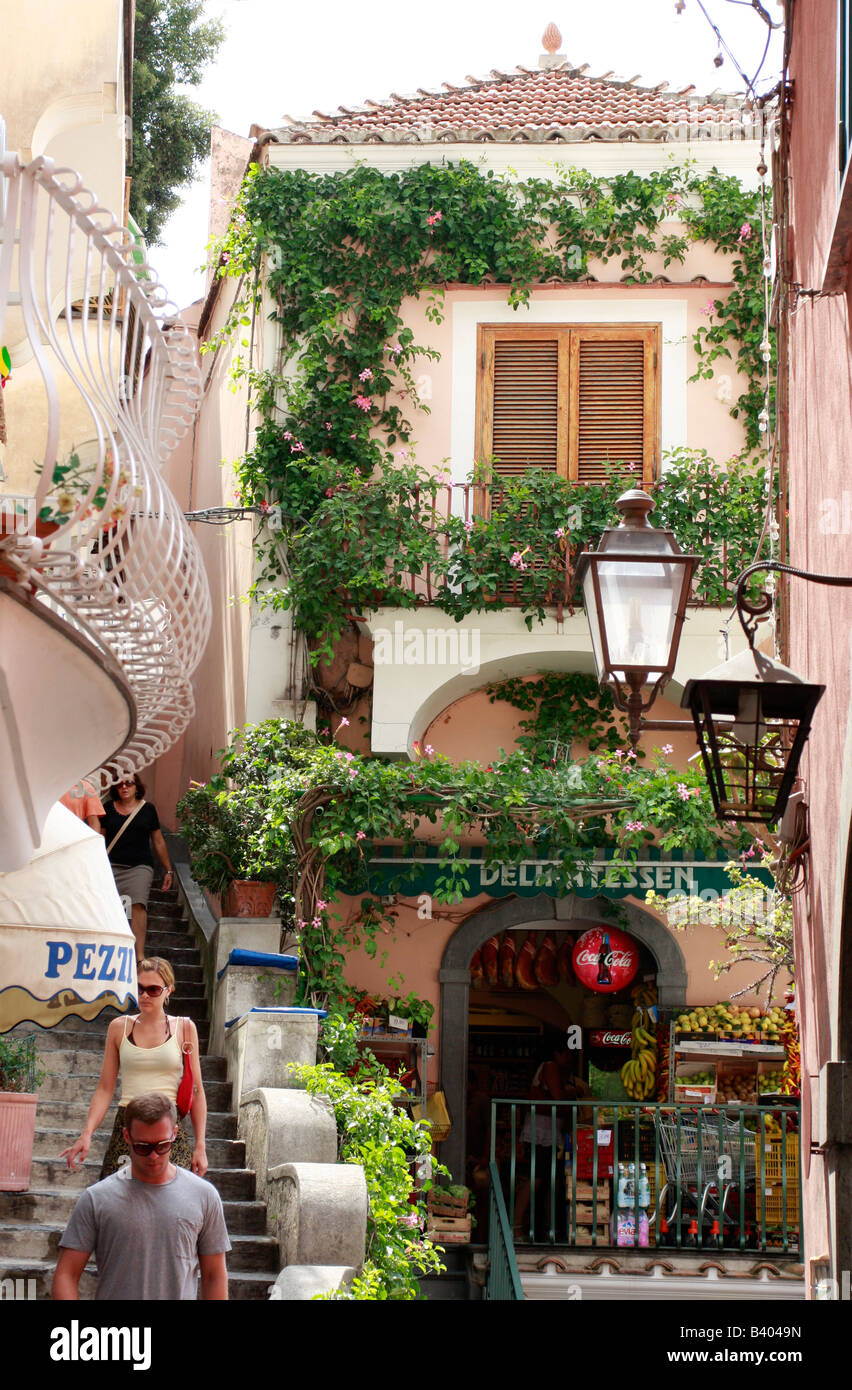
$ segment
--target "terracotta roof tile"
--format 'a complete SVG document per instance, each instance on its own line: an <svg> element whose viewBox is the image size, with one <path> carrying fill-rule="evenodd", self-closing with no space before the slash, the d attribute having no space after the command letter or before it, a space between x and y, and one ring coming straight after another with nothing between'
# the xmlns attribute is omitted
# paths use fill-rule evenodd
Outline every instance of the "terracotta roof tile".
<svg viewBox="0 0 852 1390"><path fill-rule="evenodd" d="M668 128L684 124L702 127L716 126L718 135L729 138L742 134L739 120L740 98L719 93L706 97L696 96L692 87L671 93L663 82L650 89L613 78L611 72L601 77L587 76L586 65L576 68L566 63L539 71L520 69L511 75L494 71L484 79L468 79L469 86L442 85L443 90L431 91L422 88L412 95L391 94L390 99L353 108L341 106L334 116L314 110L314 120L290 122L288 128L272 132L280 141L309 140L314 143L361 142L376 138L392 143L397 139L436 139L444 132L453 137L474 140L489 139L496 131L529 132L533 138L585 139L592 127L610 133L602 138L660 138Z"/></svg>

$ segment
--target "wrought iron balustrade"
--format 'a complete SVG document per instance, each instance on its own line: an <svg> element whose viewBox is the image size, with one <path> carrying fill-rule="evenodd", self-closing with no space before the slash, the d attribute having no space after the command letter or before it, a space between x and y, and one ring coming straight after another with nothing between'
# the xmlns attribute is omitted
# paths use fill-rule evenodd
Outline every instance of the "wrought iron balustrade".
<svg viewBox="0 0 852 1390"><path fill-rule="evenodd" d="M798 1110L794 1105L694 1107L682 1104L575 1101L547 1102L492 1100L491 1129L492 1182L499 1184L515 1242L571 1247L611 1248L618 1243L619 1164L634 1164L632 1196L621 1207L629 1213L625 1244L638 1249L641 1227L643 1244L655 1249L787 1253L800 1251L801 1211ZM648 1202L641 1200L639 1177L644 1163L648 1180Z"/></svg>

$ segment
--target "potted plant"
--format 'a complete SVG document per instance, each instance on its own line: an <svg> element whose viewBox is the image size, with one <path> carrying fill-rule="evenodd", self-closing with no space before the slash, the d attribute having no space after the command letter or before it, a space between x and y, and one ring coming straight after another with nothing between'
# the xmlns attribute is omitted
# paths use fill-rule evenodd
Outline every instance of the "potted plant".
<svg viewBox="0 0 852 1390"><path fill-rule="evenodd" d="M266 917L272 915L278 882L288 872L289 833L277 818L269 815L267 800L258 787L220 787L215 778L210 784L192 785L177 807L182 831L190 851L193 877L201 886L222 897L224 916Z"/></svg>
<svg viewBox="0 0 852 1390"><path fill-rule="evenodd" d="M37 1098L36 1091L45 1075L38 1067L35 1034L24 1038L10 1038L0 1035L0 1191L19 1192L27 1190L30 1180L34 1140Z"/></svg>

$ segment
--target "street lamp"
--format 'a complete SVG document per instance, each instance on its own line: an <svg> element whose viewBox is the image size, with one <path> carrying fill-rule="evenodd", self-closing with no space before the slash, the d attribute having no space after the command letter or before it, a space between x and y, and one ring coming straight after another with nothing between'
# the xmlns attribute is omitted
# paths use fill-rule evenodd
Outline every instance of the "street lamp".
<svg viewBox="0 0 852 1390"><path fill-rule="evenodd" d="M817 705L826 686L808 683L784 666L754 648L757 622L771 610L772 599L764 589L753 601L746 596L746 582L756 571L788 573L813 582L839 586L852 586L852 578L811 574L775 561L752 565L738 579L736 594L738 616L749 643L748 650L685 685L681 705L691 712L717 817L721 820L775 824L785 810Z"/></svg>
<svg viewBox="0 0 852 1390"><path fill-rule="evenodd" d="M655 503L647 493L639 489L625 492L615 504L623 519L618 526L605 529L597 550L584 552L577 565L576 582L582 585L598 680L610 686L616 707L627 713L630 744L635 749L639 739L642 713L647 710L673 674L692 578L700 557L682 553L671 532L654 528L647 518ZM646 685L652 687L644 700L641 691Z"/></svg>

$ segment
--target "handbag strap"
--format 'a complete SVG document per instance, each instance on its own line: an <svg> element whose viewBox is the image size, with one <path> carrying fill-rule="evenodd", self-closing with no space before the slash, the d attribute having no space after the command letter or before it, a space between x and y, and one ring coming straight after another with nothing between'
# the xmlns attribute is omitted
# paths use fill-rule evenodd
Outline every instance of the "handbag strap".
<svg viewBox="0 0 852 1390"><path fill-rule="evenodd" d="M187 1042L187 1030L188 1018L181 1017L180 1022L183 1025L182 1032L183 1041L180 1046L180 1050L184 1056L191 1055L192 1047L191 1040Z"/></svg>
<svg viewBox="0 0 852 1390"><path fill-rule="evenodd" d="M109 855L115 845L138 813L146 803L144 798L135 809L125 818L123 823L110 843L107 847L107 854Z"/></svg>

